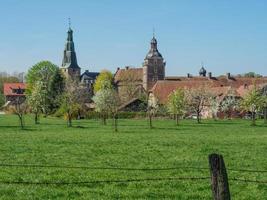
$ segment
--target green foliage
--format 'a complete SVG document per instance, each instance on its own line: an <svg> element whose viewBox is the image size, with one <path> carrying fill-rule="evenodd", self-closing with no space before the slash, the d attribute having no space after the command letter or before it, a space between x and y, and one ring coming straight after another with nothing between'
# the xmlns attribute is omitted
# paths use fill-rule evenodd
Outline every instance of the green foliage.
<svg viewBox="0 0 267 200"><path fill-rule="evenodd" d="M0 115L0 132L1 160L6 164L65 166L76 166L108 168L177 168L176 170L140 171L127 170L123 171L115 170L106 170L58 168L5 167L0 170L1 181L54 182L81 182L103 180L118 180L156 178L175 177L210 177L209 170L180 169L179 167L208 168L208 155L214 152L223 154L227 169L240 169L267 170L266 148L267 126L249 127L247 120L224 120L220 121L206 120L200 125L190 120L185 120L177 128L171 120L154 120L154 128L152 132L147 126L147 120L120 120L119 128L120 134L111 131L111 122L106 126L99 126L99 121L91 120L73 120L73 128L66 128L65 122L61 119L46 117L41 125L36 128L30 116L25 117L26 126L22 132L19 127L14 126L17 122L17 116ZM1 184L1 199L159 199L204 200L211 199L210 179L205 180L178 180L131 182L123 183L109 183L78 185L37 185ZM250 199L265 200L267 195L265 184L237 182L229 180L232 199ZM228 170L229 179L235 178L257 180L267 180L267 173L238 172ZM259 125L264 123L260 120Z"/></svg>
<svg viewBox="0 0 267 200"><path fill-rule="evenodd" d="M0 92L0 110L1 108L5 103L5 99L4 95Z"/></svg>
<svg viewBox="0 0 267 200"><path fill-rule="evenodd" d="M170 114L181 116L185 113L186 103L185 94L184 90L180 89L177 89L177 90L173 92L169 95L167 105L167 109Z"/></svg>
<svg viewBox="0 0 267 200"><path fill-rule="evenodd" d="M96 94L99 90L104 89L109 89L113 88L113 76L111 72L106 70L103 70L99 75L96 80L95 84L94 85L94 91Z"/></svg>
<svg viewBox="0 0 267 200"><path fill-rule="evenodd" d="M36 86L38 81L42 83L42 90L44 94L45 92L44 98L42 102L44 104L42 112L46 115L50 113L55 111L59 106L60 104L59 100L64 88L64 81L63 76L62 76L58 67L49 61L41 61L32 67L28 72L27 77L26 75L27 89L26 94L29 99L31 95L31 94Z"/></svg>
<svg viewBox="0 0 267 200"><path fill-rule="evenodd" d="M255 125L255 118L256 112L262 111L263 107L264 109L265 101L266 97L262 95L259 89L255 86L250 90L248 92L243 99L241 103L241 106L243 110L251 113L252 115L252 125Z"/></svg>
<svg viewBox="0 0 267 200"><path fill-rule="evenodd" d="M30 93L37 82L38 81L45 83L47 91L49 87L49 86L53 80L53 78L58 68L58 67L49 61L42 61L38 63L31 67L27 74L26 78L27 86L27 91Z"/></svg>
<svg viewBox="0 0 267 200"><path fill-rule="evenodd" d="M49 92L51 97L50 98L50 103L49 108L52 112L52 113L54 112L60 107L61 103L61 95L63 94L65 85L65 79L59 68L57 68L54 75L53 74L52 80L50 83L49 88Z"/></svg>

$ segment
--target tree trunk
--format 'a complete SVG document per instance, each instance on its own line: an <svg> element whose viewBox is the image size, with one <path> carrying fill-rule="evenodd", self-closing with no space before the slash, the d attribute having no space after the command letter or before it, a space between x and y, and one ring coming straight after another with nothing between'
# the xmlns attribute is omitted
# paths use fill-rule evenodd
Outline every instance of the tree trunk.
<svg viewBox="0 0 267 200"><path fill-rule="evenodd" d="M176 120L176 124L178 127L179 123L179 118L178 114L175 115Z"/></svg>
<svg viewBox="0 0 267 200"><path fill-rule="evenodd" d="M267 107L265 107L264 110L264 123L267 124Z"/></svg>
<svg viewBox="0 0 267 200"><path fill-rule="evenodd" d="M34 117L35 123L35 124L39 124L38 117L38 113L36 112Z"/></svg>
<svg viewBox="0 0 267 200"><path fill-rule="evenodd" d="M72 118L70 114L68 114L68 127L72 127Z"/></svg>
<svg viewBox="0 0 267 200"><path fill-rule="evenodd" d="M254 126L256 125L255 112L252 112L251 117L252 118L251 121L252 119L251 125Z"/></svg>
<svg viewBox="0 0 267 200"><path fill-rule="evenodd" d="M149 125L151 130L153 128L152 123L152 116L153 115L149 114Z"/></svg>
<svg viewBox="0 0 267 200"><path fill-rule="evenodd" d="M106 115L104 113L103 118L103 124L106 125L107 125L106 120Z"/></svg>
<svg viewBox="0 0 267 200"><path fill-rule="evenodd" d="M228 120L232 119L231 118L231 110L230 109L227 113L229 114L227 114L228 116Z"/></svg>
<svg viewBox="0 0 267 200"><path fill-rule="evenodd" d="M197 123L200 123L201 121L200 114L201 113L197 112Z"/></svg>
<svg viewBox="0 0 267 200"><path fill-rule="evenodd" d="M118 117L117 114L114 114L114 129L116 133L118 131L117 126L117 121Z"/></svg>
<svg viewBox="0 0 267 200"><path fill-rule="evenodd" d="M18 114L19 119L20 121L20 125L21 129L24 129L23 116L22 114Z"/></svg>

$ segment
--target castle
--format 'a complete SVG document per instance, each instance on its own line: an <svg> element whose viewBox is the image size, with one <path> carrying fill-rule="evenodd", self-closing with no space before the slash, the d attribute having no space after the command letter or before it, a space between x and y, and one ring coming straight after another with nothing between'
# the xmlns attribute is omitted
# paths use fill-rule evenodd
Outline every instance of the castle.
<svg viewBox="0 0 267 200"><path fill-rule="evenodd" d="M127 107L127 102L132 103L140 98L144 94L149 96L149 98L155 98L161 104L166 104L169 95L175 90L179 88L185 89L194 88L204 85L208 85L210 90L222 100L228 95L230 90L237 98L242 98L251 87L255 84L259 87L265 90L267 89L267 77L250 77L234 76L229 73L218 77L213 77L211 71L207 73L206 69L202 66L197 77L190 74L183 76L166 76L165 73L166 62L158 49L158 43L154 35L150 43L150 48L141 67L136 68L132 67L118 68L114 75L114 83L121 99L122 103ZM63 56L62 68L61 68L66 77L70 77L74 80L79 81L81 85L84 85L92 91L93 84L95 81L99 73L86 71L81 75L81 70L77 63L76 53L75 52L73 38L73 31L69 27L68 34Z"/></svg>

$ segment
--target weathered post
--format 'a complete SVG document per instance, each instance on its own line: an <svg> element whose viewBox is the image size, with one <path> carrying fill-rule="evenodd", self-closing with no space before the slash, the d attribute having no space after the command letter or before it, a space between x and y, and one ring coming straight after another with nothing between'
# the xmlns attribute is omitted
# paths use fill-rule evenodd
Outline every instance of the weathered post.
<svg viewBox="0 0 267 200"><path fill-rule="evenodd" d="M230 200L230 193L229 189L227 172L225 166L224 160L222 155L214 154L210 154L209 157L209 161L211 177L211 186L213 197L214 200Z"/></svg>

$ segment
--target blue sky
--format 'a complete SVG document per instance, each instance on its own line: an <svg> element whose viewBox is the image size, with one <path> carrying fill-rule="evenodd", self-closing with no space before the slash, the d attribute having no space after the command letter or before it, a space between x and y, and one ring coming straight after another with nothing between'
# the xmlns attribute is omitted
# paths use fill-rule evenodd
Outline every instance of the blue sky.
<svg viewBox="0 0 267 200"><path fill-rule="evenodd" d="M228 72L235 74L251 71L267 75L267 1L261 0L183 0L137 0L133 1L123 0L12 0L2 0L0 10L0 71L25 71L39 60L49 60L60 66L68 25L68 18L71 17L78 62L82 70L99 71L104 68L115 71L117 67L132 66L140 66L149 48L153 27L155 28L160 50L167 63L166 70L167 75L185 75L189 73L196 74L203 62L208 71L212 71L216 76Z"/></svg>

